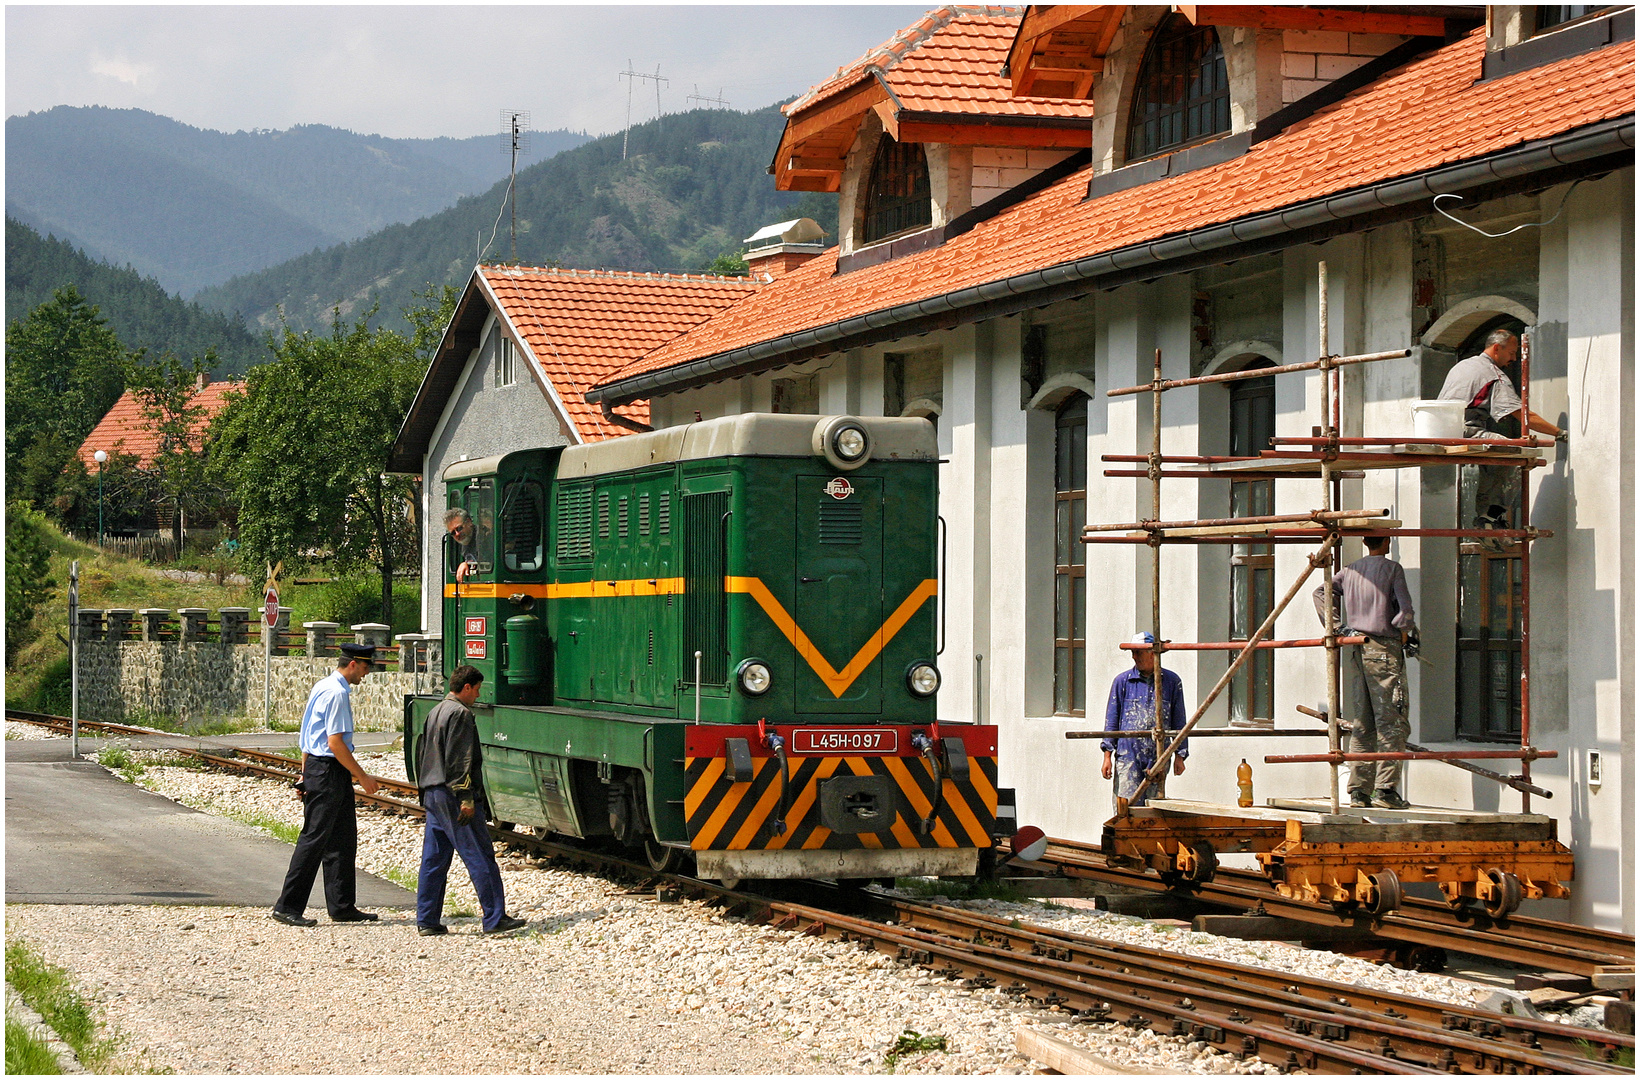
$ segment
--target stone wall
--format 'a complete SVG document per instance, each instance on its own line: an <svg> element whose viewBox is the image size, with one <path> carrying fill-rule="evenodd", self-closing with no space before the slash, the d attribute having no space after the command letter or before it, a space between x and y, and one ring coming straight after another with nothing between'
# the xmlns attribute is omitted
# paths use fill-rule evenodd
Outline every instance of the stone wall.
<svg viewBox="0 0 1640 1080"><path fill-rule="evenodd" d="M214 642L120 641L85 641L81 642L80 709L83 718L136 724L155 714L195 722L238 716L261 718L264 707L264 657L261 643L233 645ZM353 690L353 712L359 730L391 730L401 724L403 695L419 690L432 691L437 676L398 671L375 671ZM273 723L288 727L298 724L313 684L336 669L335 657L276 656L271 659Z"/></svg>

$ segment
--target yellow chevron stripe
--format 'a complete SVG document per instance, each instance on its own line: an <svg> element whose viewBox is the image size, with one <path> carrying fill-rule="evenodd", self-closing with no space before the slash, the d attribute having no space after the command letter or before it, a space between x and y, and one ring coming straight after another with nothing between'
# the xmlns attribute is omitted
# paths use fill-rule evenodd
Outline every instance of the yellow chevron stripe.
<svg viewBox="0 0 1640 1080"><path fill-rule="evenodd" d="M926 817L931 807L930 802L910 774L905 762L897 758L884 758L886 767L893 774L910 801L912 809L919 819ZM942 821L936 819L930 836L938 847L955 847L959 846ZM925 846L913 840L911 846ZM919 760L917 766L926 768L925 764Z"/></svg>
<svg viewBox="0 0 1640 1080"><path fill-rule="evenodd" d="M771 779L763 794L727 846L729 850L742 850L749 849L759 830L771 816L781 796L782 783L778 775L778 759L765 759L776 774ZM796 818L787 817L788 834L794 825Z"/></svg>
<svg viewBox="0 0 1640 1080"><path fill-rule="evenodd" d="M710 759L701 778L686 791L685 800L685 818L692 818L698 810L726 768L726 759L719 757ZM685 770L692 768L695 759L686 759Z"/></svg>
<svg viewBox="0 0 1640 1080"><path fill-rule="evenodd" d="M944 803L951 808L967 834L969 841L976 847L990 847L990 838L983 828L954 781L946 778L942 783L944 794Z"/></svg>
<svg viewBox="0 0 1640 1080"><path fill-rule="evenodd" d="M463 584L460 589L461 597L477 599L497 599L521 593L532 597L550 599L570 599L624 596L654 596L684 593L684 581L682 577L650 579L599 580L584 582L537 584L515 583L483 583ZM445 584L444 597L453 598L456 594L456 584Z"/></svg>
<svg viewBox="0 0 1640 1080"><path fill-rule="evenodd" d="M801 790L786 819L790 827L785 834L772 837L764 847L770 849L783 849L796 830L796 825L802 821L817 797L820 782L831 777L844 759L825 759L817 768L810 782ZM829 835L829 830L820 825L814 832ZM815 847L812 834L809 842L805 842L804 848Z"/></svg>
<svg viewBox="0 0 1640 1080"><path fill-rule="evenodd" d="M691 847L696 850L709 850L718 834L751 788L752 781L732 784L719 804L691 842ZM762 763L774 759L754 759L754 778Z"/></svg>
<svg viewBox="0 0 1640 1080"><path fill-rule="evenodd" d="M926 601L937 594L937 579L927 579L917 586L888 619L867 641L841 671L834 669L759 577L725 577L726 592L750 594L834 695L839 699Z"/></svg>

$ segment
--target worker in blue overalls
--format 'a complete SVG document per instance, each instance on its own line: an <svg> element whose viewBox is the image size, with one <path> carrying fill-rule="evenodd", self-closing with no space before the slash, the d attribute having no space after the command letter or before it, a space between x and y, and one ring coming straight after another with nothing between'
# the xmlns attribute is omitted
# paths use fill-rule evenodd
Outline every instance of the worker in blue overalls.
<svg viewBox="0 0 1640 1080"><path fill-rule="evenodd" d="M1154 648L1133 648L1137 645L1155 646L1152 633L1141 631L1121 647L1133 652L1133 667L1116 676L1112 684L1105 717L1105 731L1153 732L1155 725L1154 671L1158 668ZM1153 738L1107 739L1100 744L1104 754L1101 776L1112 779L1114 755L1115 797L1130 800L1130 806L1144 806L1154 789L1154 785L1138 800L1132 798L1145 774L1156 763L1156 747ZM1163 723L1167 729L1176 731L1182 727L1186 718L1181 679L1176 673L1162 668ZM1173 755L1173 773L1182 776L1188 749L1185 741Z"/></svg>

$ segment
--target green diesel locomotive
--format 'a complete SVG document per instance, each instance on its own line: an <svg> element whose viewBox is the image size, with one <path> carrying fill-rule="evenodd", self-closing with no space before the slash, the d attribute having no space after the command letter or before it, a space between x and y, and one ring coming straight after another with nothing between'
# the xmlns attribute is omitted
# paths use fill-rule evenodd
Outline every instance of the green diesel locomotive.
<svg viewBox="0 0 1640 1080"><path fill-rule="evenodd" d="M971 875L994 837L997 809L995 727L938 722L937 449L933 427L923 419L745 414L583 446L534 449L451 465L442 477L447 507L466 511L473 528L464 540L446 532L442 636L446 675L465 662L485 674L478 713L488 798L495 818L573 837L608 837L646 852L656 869L680 866L692 853L701 876L727 879ZM405 702L405 750L413 778L420 725L439 697L414 695Z"/></svg>

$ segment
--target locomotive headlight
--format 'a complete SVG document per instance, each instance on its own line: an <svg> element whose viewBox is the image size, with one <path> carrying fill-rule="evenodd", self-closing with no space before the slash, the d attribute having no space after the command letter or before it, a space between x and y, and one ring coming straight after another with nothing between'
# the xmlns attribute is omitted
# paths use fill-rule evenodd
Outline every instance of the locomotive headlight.
<svg viewBox="0 0 1640 1080"><path fill-rule="evenodd" d="M912 693L920 697L930 697L938 691L941 681L938 669L928 662L920 662L910 666L906 676L908 687Z"/></svg>
<svg viewBox="0 0 1640 1080"><path fill-rule="evenodd" d="M838 456L846 461L856 461L868 451L866 433L859 427L849 425L838 428L833 437L833 447Z"/></svg>
<svg viewBox="0 0 1640 1080"><path fill-rule="evenodd" d="M758 660L749 659L742 662L737 669L737 680L743 692L751 696L760 696L768 691L772 683L772 673L766 664Z"/></svg>

